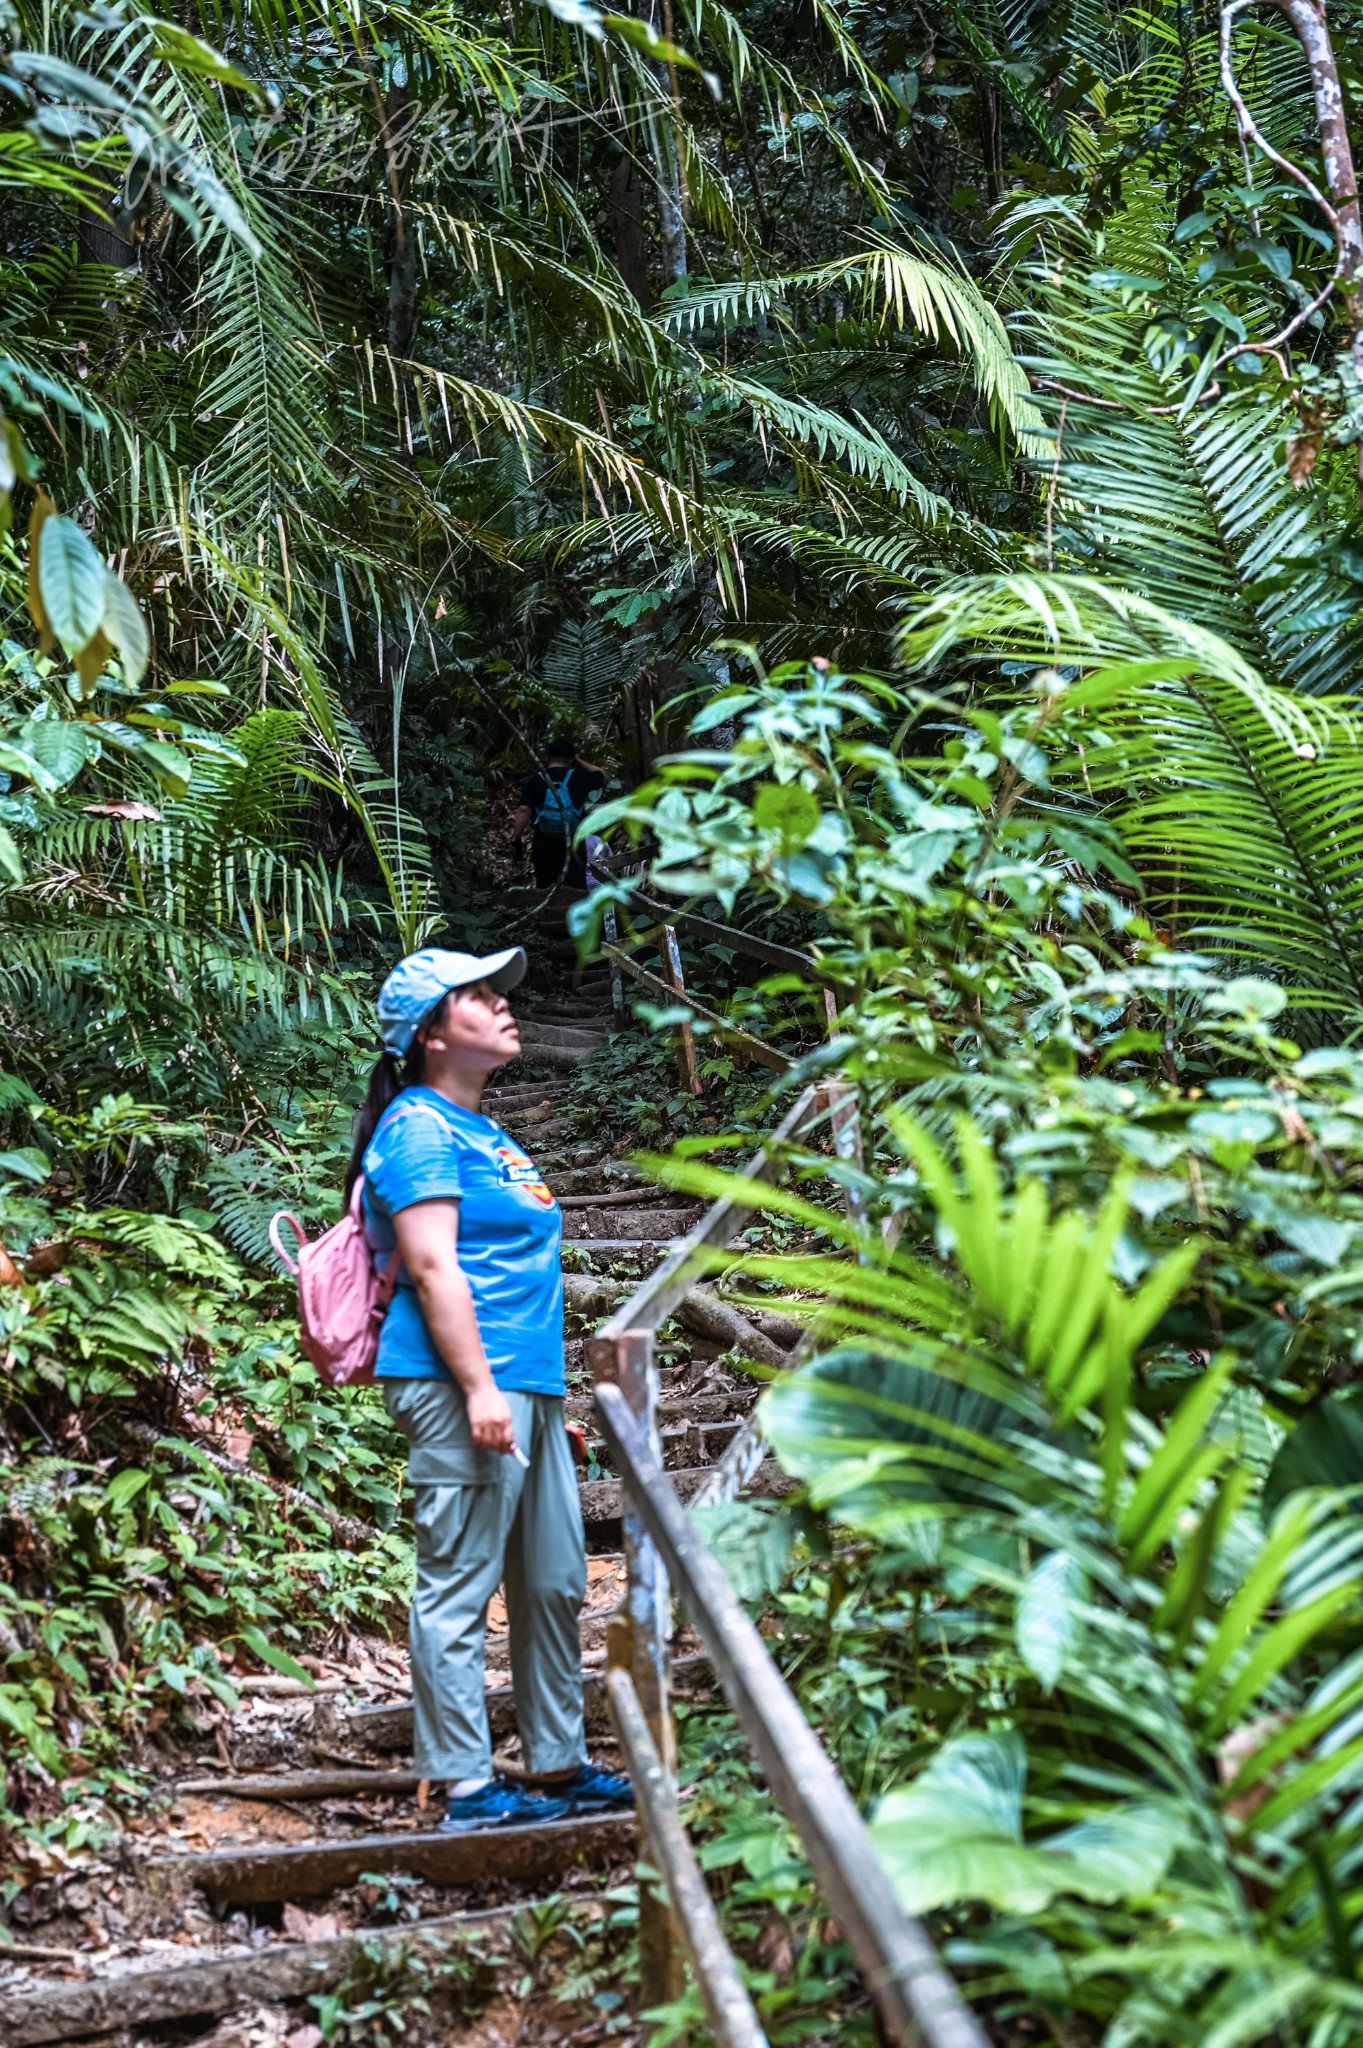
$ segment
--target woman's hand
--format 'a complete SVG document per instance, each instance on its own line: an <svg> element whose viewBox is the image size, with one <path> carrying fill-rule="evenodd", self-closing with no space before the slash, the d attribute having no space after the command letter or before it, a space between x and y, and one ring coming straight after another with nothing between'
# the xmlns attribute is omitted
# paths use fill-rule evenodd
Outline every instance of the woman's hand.
<svg viewBox="0 0 1363 2048"><path fill-rule="evenodd" d="M402 1209L394 1219L398 1252L416 1289L426 1329L465 1397L473 1444L480 1449L510 1454L514 1443L514 1426L509 1404L491 1376L481 1342L471 1292L457 1258L458 1204L455 1199L433 1199Z"/></svg>
<svg viewBox="0 0 1363 2048"><path fill-rule="evenodd" d="M474 1445L481 1450L510 1453L514 1442L514 1426L510 1406L500 1388L489 1378L485 1383L466 1392L467 1411Z"/></svg>

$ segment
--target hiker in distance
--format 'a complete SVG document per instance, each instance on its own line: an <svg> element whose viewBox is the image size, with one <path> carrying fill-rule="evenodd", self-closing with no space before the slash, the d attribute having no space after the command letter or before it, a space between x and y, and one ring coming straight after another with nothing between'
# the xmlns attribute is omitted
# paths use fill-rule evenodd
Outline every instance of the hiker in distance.
<svg viewBox="0 0 1363 2048"><path fill-rule="evenodd" d="M389 1413L407 1437L415 1510L417 1581L410 1619L415 1771L448 1787L444 1829L458 1831L632 1807L630 1782L591 1765L584 1744L579 1618L586 1582L584 1533L570 1441L566 1432L560 1210L535 1165L480 1105L487 1076L520 1053L518 1029L505 997L526 973L526 953L515 947L486 958L431 948L405 957L384 981L377 1006L384 1048L357 1123L346 1197L362 1171L365 1230L379 1271L396 1256L403 1268L380 1332L376 1371ZM484 1693L484 1650L488 1602L504 1581L518 1724L531 1790L494 1772Z"/></svg>
<svg viewBox="0 0 1363 2048"><path fill-rule="evenodd" d="M531 826L531 859L537 887L549 888L561 879L567 887L581 890L587 885L582 852L572 849L572 838L585 813L601 799L605 784L604 770L578 759L572 737L561 737L550 742L545 757L547 772L537 771L523 780L520 804L512 820L512 846L519 848L527 828Z"/></svg>

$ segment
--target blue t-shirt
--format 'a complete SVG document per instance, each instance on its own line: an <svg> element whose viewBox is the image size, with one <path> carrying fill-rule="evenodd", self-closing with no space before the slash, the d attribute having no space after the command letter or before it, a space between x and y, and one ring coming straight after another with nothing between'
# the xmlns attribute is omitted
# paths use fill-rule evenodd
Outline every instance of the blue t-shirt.
<svg viewBox="0 0 1363 2048"><path fill-rule="evenodd" d="M565 1392L560 1210L536 1166L492 1119L462 1108L429 1088L408 1088L383 1115L363 1158L365 1227L380 1272L397 1246L391 1217L419 1202L443 1198L459 1202L457 1256L471 1290L480 1333L493 1378L502 1389L561 1395ZM450 1378L427 1330L414 1289L403 1275L381 1329L376 1369L379 1378Z"/></svg>

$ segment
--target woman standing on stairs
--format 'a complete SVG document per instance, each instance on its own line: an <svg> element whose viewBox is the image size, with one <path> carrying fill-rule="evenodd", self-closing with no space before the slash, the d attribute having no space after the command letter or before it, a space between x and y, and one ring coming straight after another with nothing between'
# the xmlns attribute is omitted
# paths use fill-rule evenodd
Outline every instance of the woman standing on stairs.
<svg viewBox="0 0 1363 2048"><path fill-rule="evenodd" d="M357 1123L346 1191L363 1171L365 1225L380 1270L396 1255L404 1268L381 1332L376 1370L389 1412L409 1440L417 1545L417 1582L410 1621L415 1771L449 1787L444 1827L452 1832L631 1807L630 1781L592 1767L584 1749L579 1616L586 1583L585 1546L576 1477L564 1424L563 1298L559 1207L528 1157L480 1107L487 1075L519 1054L519 1034L504 995L525 976L526 953L515 947L485 958L431 948L404 958L383 983L378 1008L384 1048ZM484 1694L484 1649L488 1603L504 1580L518 1726L533 1791L494 1772Z"/></svg>

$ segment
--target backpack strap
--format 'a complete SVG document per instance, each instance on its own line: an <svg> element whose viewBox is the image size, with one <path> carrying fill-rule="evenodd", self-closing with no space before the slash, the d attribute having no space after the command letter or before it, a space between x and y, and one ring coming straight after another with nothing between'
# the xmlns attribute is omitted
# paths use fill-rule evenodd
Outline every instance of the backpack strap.
<svg viewBox="0 0 1363 2048"><path fill-rule="evenodd" d="M377 1287L373 1313L380 1320L387 1312L397 1288L403 1264L395 1248L383 1273L377 1277ZM432 1104L416 1099L405 1102L399 1096L392 1120L399 1115L425 1114L435 1119L449 1135L449 1123ZM363 1207L364 1177L361 1173L357 1178L352 1191L349 1208L350 1216L360 1227L364 1227Z"/></svg>
<svg viewBox="0 0 1363 2048"><path fill-rule="evenodd" d="M286 1250L281 1239L279 1227L281 1223L287 1224L294 1232L298 1248L304 1246L308 1241L304 1230L296 1217L290 1212L280 1211L273 1216L268 1227L269 1240L282 1264L291 1277L297 1277L299 1270L298 1260Z"/></svg>
<svg viewBox="0 0 1363 2048"><path fill-rule="evenodd" d="M402 1268L402 1262L395 1247L382 1274L377 1275L375 1299L371 1313L376 1320L381 1320L391 1305ZM363 1198L364 1176L358 1175L352 1190L349 1206L350 1218L364 1230ZM413 1108L424 1106L413 1104Z"/></svg>

